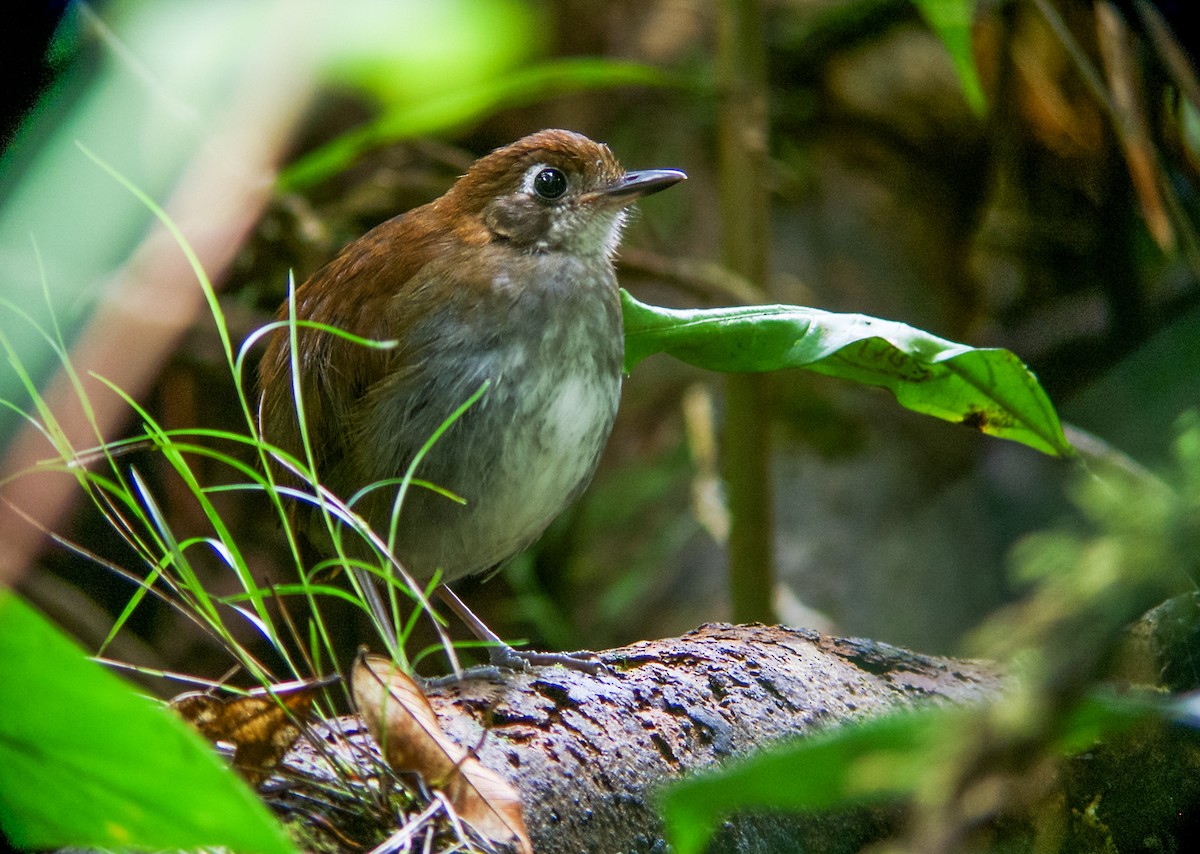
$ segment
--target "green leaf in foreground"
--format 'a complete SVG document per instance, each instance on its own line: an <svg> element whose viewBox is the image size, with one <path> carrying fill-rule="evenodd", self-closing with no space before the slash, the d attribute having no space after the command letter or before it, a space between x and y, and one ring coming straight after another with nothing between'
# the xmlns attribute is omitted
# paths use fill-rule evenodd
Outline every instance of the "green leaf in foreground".
<svg viewBox="0 0 1200 854"><path fill-rule="evenodd" d="M0 827L11 842L20 848L190 849L221 845L238 852L285 854L294 850L261 801L202 740L162 706L134 693L128 685L90 660L44 618L11 592L0 591L0 770Z"/></svg>
<svg viewBox="0 0 1200 854"><path fill-rule="evenodd" d="M963 713L939 709L891 715L837 728L826 733L782 744L768 751L708 773L681 780L665 789L660 803L669 839L677 854L702 851L715 828L737 810L820 810L881 801L911 793L930 767L951 715Z"/></svg>
<svg viewBox="0 0 1200 854"><path fill-rule="evenodd" d="M703 851L714 830L734 812L770 810L815 811L866 805L906 798L946 779L947 764L959 762L989 716L1004 716L1003 697L990 706L924 707L842 725L809 737L784 742L764 752L671 784L661 793L660 806L669 839L676 854ZM1059 755L1085 750L1107 735L1126 730L1148 717L1171 709L1167 700L1154 696L1118 696L1102 693L1086 698L1066 713L1055 739L1045 749ZM1028 750L1029 741L1019 741Z"/></svg>
<svg viewBox="0 0 1200 854"><path fill-rule="evenodd" d="M1045 453L1064 457L1074 455L1052 404L1030 370L1011 352L1000 349L981 349L951 342L901 323L854 314L840 314L804 307L781 305L676 310L643 304L622 290L626 343L625 368L627 372L645 357L662 352L699 367L719 372L757 372L801 368L890 390L901 405L913 411L968 426L994 436L1020 442Z"/></svg>

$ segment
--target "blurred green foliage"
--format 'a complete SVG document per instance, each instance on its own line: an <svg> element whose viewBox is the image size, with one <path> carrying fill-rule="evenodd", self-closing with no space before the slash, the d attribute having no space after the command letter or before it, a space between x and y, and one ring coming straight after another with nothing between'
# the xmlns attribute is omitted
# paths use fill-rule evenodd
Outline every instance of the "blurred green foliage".
<svg viewBox="0 0 1200 854"><path fill-rule="evenodd" d="M149 211L81 154L75 143L84 144L152 198L166 200L202 147L221 144L208 138L240 91L251 88L266 46L286 46L290 73L300 88L322 81L353 88L385 105L392 115L422 115L421 129L429 134L493 110L494 100L477 98L446 108L463 91L486 89L534 55L541 20L534 6L519 0L447 0L441 2L366 0L292 8L265 0L208 3L183 0L151 4L122 0L95 9L84 3L71 8L53 51L73 57L0 159L0 296L29 310L41 304L43 284L51 295L51 308L71 342L110 279L118 273L152 221ZM55 365L54 357L28 323L0 319L27 369L41 379ZM0 373L0 399L15 400L17 388L10 373ZM0 412L0 446L13 418ZM238 152L227 153L231 169L238 169Z"/></svg>
<svg viewBox="0 0 1200 854"><path fill-rule="evenodd" d="M1026 537L1012 553L1014 579L1029 590L1025 598L989 618L974 636L973 653L1006 663L1012 676L1009 691L975 708L894 713L781 746L668 787L663 797L664 818L680 852L700 851L722 817L738 810L800 809L825 810L881 801L904 802L912 812L903 851L985 850L1014 843L991 838L990 822L1031 810L1037 823L1037 804L996 794L1020 791L1042 765L1090 748L1150 716L1171 721L1181 710L1156 690L1114 697L1105 683L1126 643L1129 624L1166 598L1194 587L1200 564L1200 413L1190 412L1178 423L1173 466L1160 479L1116 454L1092 456L1080 467L1073 494L1081 518ZM967 803L987 791L988 810ZM959 840L947 849L928 842L934 838ZM1050 797L1030 783L1027 787L1037 797ZM1057 822L1058 812L1040 819Z"/></svg>
<svg viewBox="0 0 1200 854"><path fill-rule="evenodd" d="M923 17L945 45L951 57L968 103L977 114L984 114L987 105L983 89L975 63L972 45L972 30L975 4L974 0L913 0Z"/></svg>
<svg viewBox="0 0 1200 854"><path fill-rule="evenodd" d="M0 828L9 841L21 848L190 849L213 846L261 854L286 854L294 849L258 797L196 733L165 707L136 694L126 684L89 659L44 618L11 592L0 591L0 764Z"/></svg>
<svg viewBox="0 0 1200 854"><path fill-rule="evenodd" d="M285 168L279 178L280 189L286 191L300 190L335 176L352 166L369 150L402 140L441 132L470 122L498 110L531 104L555 96L595 89L624 86L660 86L679 81L657 69L642 64L593 58L572 58L528 67L421 99L385 104L378 117L308 153Z"/></svg>

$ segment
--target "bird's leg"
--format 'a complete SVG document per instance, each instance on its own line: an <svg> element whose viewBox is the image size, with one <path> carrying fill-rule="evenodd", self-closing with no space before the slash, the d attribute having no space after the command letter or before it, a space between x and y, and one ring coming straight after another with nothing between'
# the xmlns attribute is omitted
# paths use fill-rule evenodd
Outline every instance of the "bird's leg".
<svg viewBox="0 0 1200 854"><path fill-rule="evenodd" d="M513 670L524 670L531 666L548 666L557 665L594 675L604 669L605 665L590 651L563 653L541 652L517 650L505 642L480 620L458 596L446 584L439 584L434 592L462 621L478 639L488 645L489 658L493 666Z"/></svg>
<svg viewBox="0 0 1200 854"><path fill-rule="evenodd" d="M363 596L377 625L384 636L384 640L388 645L388 653L395 658L399 646L394 627L391 617L381 597L374 578L365 570L359 567L352 567L352 571Z"/></svg>

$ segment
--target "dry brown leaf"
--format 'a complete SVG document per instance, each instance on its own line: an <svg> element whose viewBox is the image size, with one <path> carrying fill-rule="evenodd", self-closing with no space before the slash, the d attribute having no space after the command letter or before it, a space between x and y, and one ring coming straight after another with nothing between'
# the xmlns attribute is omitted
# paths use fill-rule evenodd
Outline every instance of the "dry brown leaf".
<svg viewBox="0 0 1200 854"><path fill-rule="evenodd" d="M266 689L258 689L247 695L226 699L200 692L186 693L173 698L168 705L204 737L215 744L227 743L234 748L233 767L253 785L257 785L268 777L301 733L300 724L308 715L317 692L335 680L326 679L282 684Z"/></svg>
<svg viewBox="0 0 1200 854"><path fill-rule="evenodd" d="M533 854L524 824L518 792L497 773L487 768L442 730L432 707L418 685L387 657L367 655L363 651L355 662L352 677L352 689L356 707L393 770L419 772L430 786L442 790L460 817L491 840L504 843L515 842L521 854Z"/></svg>

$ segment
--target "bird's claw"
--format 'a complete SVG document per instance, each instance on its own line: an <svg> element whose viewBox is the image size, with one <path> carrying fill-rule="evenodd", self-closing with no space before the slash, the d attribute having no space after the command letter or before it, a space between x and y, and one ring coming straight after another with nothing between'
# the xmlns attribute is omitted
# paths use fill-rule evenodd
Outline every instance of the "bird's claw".
<svg viewBox="0 0 1200 854"><path fill-rule="evenodd" d="M489 654L491 664L496 667L517 671L526 671L533 666L550 666L559 665L566 668L591 675L596 675L607 669L607 665L593 652L584 650L560 653L516 650L509 645L490 647Z"/></svg>

